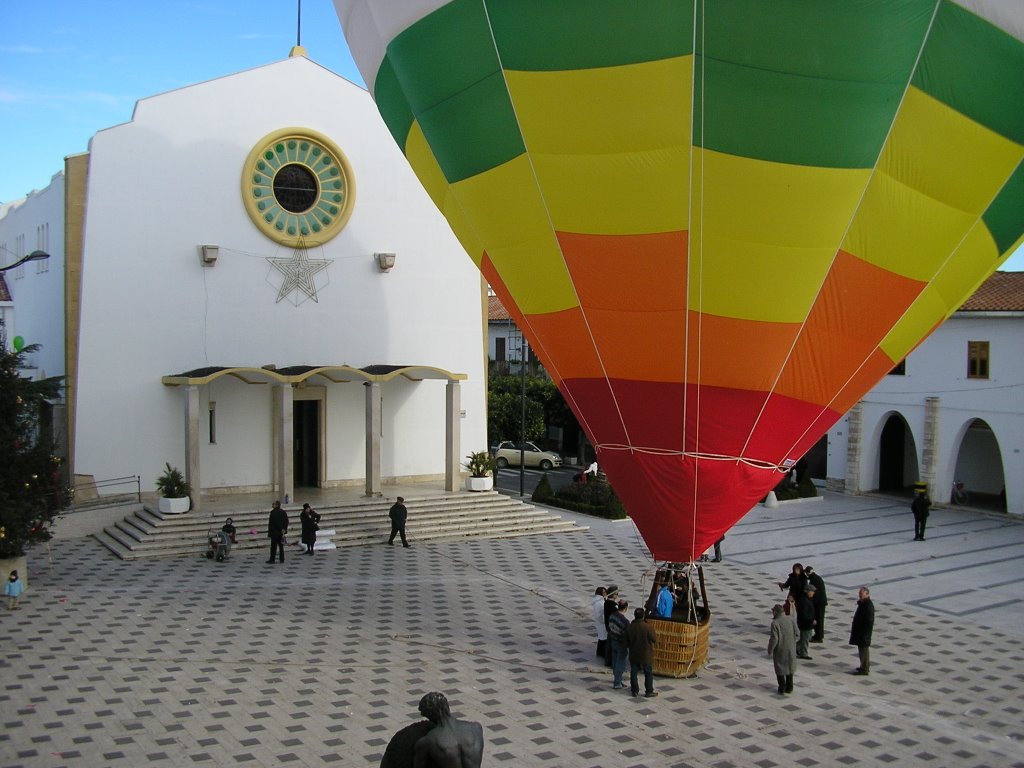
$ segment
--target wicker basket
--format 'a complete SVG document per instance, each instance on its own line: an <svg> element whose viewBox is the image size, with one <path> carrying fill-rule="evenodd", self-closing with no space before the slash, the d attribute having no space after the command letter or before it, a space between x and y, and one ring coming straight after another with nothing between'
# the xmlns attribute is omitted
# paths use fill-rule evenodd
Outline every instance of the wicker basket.
<svg viewBox="0 0 1024 768"><path fill-rule="evenodd" d="M654 649L653 672L657 675L678 678L692 677L706 664L708 656L711 615L710 611L706 611L706 618L697 623L674 621L651 618L647 619L657 633L657 642Z"/></svg>

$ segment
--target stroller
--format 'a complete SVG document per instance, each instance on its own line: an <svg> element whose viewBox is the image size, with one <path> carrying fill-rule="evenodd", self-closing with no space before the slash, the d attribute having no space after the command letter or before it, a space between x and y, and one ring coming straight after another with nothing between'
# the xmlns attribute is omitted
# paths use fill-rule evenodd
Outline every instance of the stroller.
<svg viewBox="0 0 1024 768"><path fill-rule="evenodd" d="M207 559L216 559L217 562L222 562L228 559L232 544L236 542L235 537L235 530L232 519L228 518L220 531L214 532L212 530L208 531L208 548L206 552Z"/></svg>

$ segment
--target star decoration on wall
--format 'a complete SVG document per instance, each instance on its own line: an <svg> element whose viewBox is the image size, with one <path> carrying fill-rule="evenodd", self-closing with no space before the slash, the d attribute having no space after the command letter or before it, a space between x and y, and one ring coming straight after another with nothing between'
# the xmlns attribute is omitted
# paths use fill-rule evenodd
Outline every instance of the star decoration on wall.
<svg viewBox="0 0 1024 768"><path fill-rule="evenodd" d="M328 259L311 259L304 243L301 241L290 257L285 258L271 257L267 259L272 268L283 276L275 304L288 297L296 307L307 299L319 302L315 277L326 269L334 260Z"/></svg>

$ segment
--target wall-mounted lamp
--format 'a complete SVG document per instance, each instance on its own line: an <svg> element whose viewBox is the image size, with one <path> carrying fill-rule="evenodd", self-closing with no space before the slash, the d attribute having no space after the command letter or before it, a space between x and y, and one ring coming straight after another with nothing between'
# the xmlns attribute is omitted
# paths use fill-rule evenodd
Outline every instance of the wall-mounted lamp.
<svg viewBox="0 0 1024 768"><path fill-rule="evenodd" d="M201 263L205 266L213 266L216 262L219 255L219 245L214 245L204 244L199 246Z"/></svg>
<svg viewBox="0 0 1024 768"><path fill-rule="evenodd" d="M374 257L381 272L388 272L395 266L396 254L394 253L375 253Z"/></svg>

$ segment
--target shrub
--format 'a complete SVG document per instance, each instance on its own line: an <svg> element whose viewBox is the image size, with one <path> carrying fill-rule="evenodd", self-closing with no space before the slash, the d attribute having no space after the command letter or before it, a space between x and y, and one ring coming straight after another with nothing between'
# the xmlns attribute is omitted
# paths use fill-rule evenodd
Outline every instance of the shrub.
<svg viewBox="0 0 1024 768"><path fill-rule="evenodd" d="M543 476L535 488L531 497L532 501L539 503L548 503L554 494L549 480L548 473L545 472Z"/></svg>
<svg viewBox="0 0 1024 768"><path fill-rule="evenodd" d="M166 463L164 472L154 483L163 498L182 498L191 494L191 489L190 485L179 470Z"/></svg>

